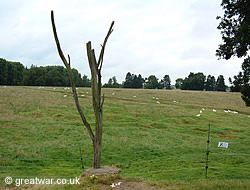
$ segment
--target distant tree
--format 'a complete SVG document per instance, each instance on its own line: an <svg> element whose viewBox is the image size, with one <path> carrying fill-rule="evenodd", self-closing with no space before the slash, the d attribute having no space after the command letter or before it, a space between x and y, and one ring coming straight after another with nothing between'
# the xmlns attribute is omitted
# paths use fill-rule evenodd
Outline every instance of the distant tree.
<svg viewBox="0 0 250 190"><path fill-rule="evenodd" d="M66 79L63 75L63 74L58 71L59 70L54 69L50 70L47 74L46 72L45 77L46 86L65 86L66 84Z"/></svg>
<svg viewBox="0 0 250 190"><path fill-rule="evenodd" d="M132 76L130 72L129 71L126 75L125 81L124 84L124 88L132 88L133 84L133 80Z"/></svg>
<svg viewBox="0 0 250 190"><path fill-rule="evenodd" d="M138 76L138 83L137 87L139 88L143 88L144 82L144 80L142 76L141 75L140 73Z"/></svg>
<svg viewBox="0 0 250 190"><path fill-rule="evenodd" d="M157 89L159 87L158 78L154 75L150 75L146 80L144 88L147 89Z"/></svg>
<svg viewBox="0 0 250 190"><path fill-rule="evenodd" d="M113 84L112 79L111 77L108 81L108 83L105 83L103 86L103 88L112 88L112 82Z"/></svg>
<svg viewBox="0 0 250 190"><path fill-rule="evenodd" d="M179 79L176 79L175 83L176 81L175 86L176 89L181 89L181 87L183 83L183 79L181 78L177 78Z"/></svg>
<svg viewBox="0 0 250 190"><path fill-rule="evenodd" d="M221 31L223 43L219 45L219 47L216 51L216 56L228 60L233 56L237 56L238 58L245 57L243 64L242 62L243 78L243 83L241 92L242 94L242 98L245 102L246 106L250 106L250 82L249 84L250 76L250 57L248 53L250 48L250 7L250 0L222 0L221 6L223 7L224 11L224 17L219 16L216 18L220 20L220 24L217 28Z"/></svg>
<svg viewBox="0 0 250 190"><path fill-rule="evenodd" d="M23 85L24 70L24 66L19 62L15 62L16 72L16 83L13 85Z"/></svg>
<svg viewBox="0 0 250 190"><path fill-rule="evenodd" d="M216 82L216 90L219 91L226 91L226 89L225 80L223 75L219 75Z"/></svg>
<svg viewBox="0 0 250 190"><path fill-rule="evenodd" d="M108 83L106 83L102 86L105 88L119 88L121 86L117 81L116 77L114 76L108 80Z"/></svg>
<svg viewBox="0 0 250 190"><path fill-rule="evenodd" d="M8 70L7 75L7 85L13 85L15 82L16 75L16 71L14 65L9 63L7 65L7 72Z"/></svg>
<svg viewBox="0 0 250 190"><path fill-rule="evenodd" d="M26 75L23 82L25 86L45 86L46 84L46 78L45 80L46 76L45 76L46 74L45 69L43 67L39 67L32 65L30 69L27 69L25 73Z"/></svg>
<svg viewBox="0 0 250 190"><path fill-rule="evenodd" d="M113 81L111 77L108 82L108 87L111 88L112 86Z"/></svg>
<svg viewBox="0 0 250 190"><path fill-rule="evenodd" d="M8 61L4 59L0 58L0 84L5 85L21 85L23 80L23 77L24 67L20 62L16 62Z"/></svg>
<svg viewBox="0 0 250 190"><path fill-rule="evenodd" d="M116 76L113 76L112 79L112 88L119 88L120 86L120 85L117 81Z"/></svg>
<svg viewBox="0 0 250 190"><path fill-rule="evenodd" d="M182 90L200 90L200 91L204 90L205 79L206 79L205 75L202 73L201 72L197 73L193 73L191 72L188 77L186 77L183 81L183 83L181 87Z"/></svg>
<svg viewBox="0 0 250 190"><path fill-rule="evenodd" d="M91 80L87 78L89 77L87 75L83 75L82 80L82 86L85 87L91 87Z"/></svg>
<svg viewBox="0 0 250 190"><path fill-rule="evenodd" d="M243 76L242 72L238 72L240 73L236 76L234 76L234 78L233 82L231 78L229 78L229 81L231 85L230 88L231 92L240 92L242 91L243 83Z"/></svg>
<svg viewBox="0 0 250 190"><path fill-rule="evenodd" d="M140 88L138 87L139 85L139 81L137 75L133 74L132 75L132 88Z"/></svg>
<svg viewBox="0 0 250 190"><path fill-rule="evenodd" d="M131 74L129 71L126 76L125 80L122 86L125 88L143 88L144 80L140 74L138 76L134 74Z"/></svg>
<svg viewBox="0 0 250 190"><path fill-rule="evenodd" d="M163 83L163 79L159 81L158 84L157 89L163 89L164 88Z"/></svg>
<svg viewBox="0 0 250 190"><path fill-rule="evenodd" d="M169 76L170 75L165 75L162 80L161 83L162 84L164 89L171 89L171 80Z"/></svg>
<svg viewBox="0 0 250 190"><path fill-rule="evenodd" d="M132 74L132 88L143 88L143 86L144 80L140 74L137 76L136 74Z"/></svg>
<svg viewBox="0 0 250 190"><path fill-rule="evenodd" d="M205 90L208 91L215 91L216 89L216 81L214 76L209 75L208 74L207 79L205 83Z"/></svg>
<svg viewBox="0 0 250 190"><path fill-rule="evenodd" d="M112 79L111 77L108 81L108 83L105 83L103 86L103 88L112 88Z"/></svg>
<svg viewBox="0 0 250 190"><path fill-rule="evenodd" d="M6 85L7 83L8 69L8 64L6 60L1 58L0 59L0 84L2 85Z"/></svg>
<svg viewBox="0 0 250 190"><path fill-rule="evenodd" d="M73 79L75 83L76 87L80 87L84 85L83 84L82 80L81 75L76 69L72 68L73 78Z"/></svg>

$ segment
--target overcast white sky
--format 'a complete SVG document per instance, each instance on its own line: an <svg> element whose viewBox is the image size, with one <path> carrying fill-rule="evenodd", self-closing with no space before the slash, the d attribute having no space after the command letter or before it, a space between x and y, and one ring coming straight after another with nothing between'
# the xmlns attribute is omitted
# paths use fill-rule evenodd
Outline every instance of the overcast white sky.
<svg viewBox="0 0 250 190"><path fill-rule="evenodd" d="M241 69L242 60L235 58L227 61L217 59L215 52L221 40L220 31L216 28L219 22L215 17L224 14L220 5L221 0L0 0L0 57L12 61L19 61L28 68L32 64L37 66L56 65L63 65L58 55L53 36L50 18L50 11L54 10L56 26L60 42L65 55L70 54L72 67L76 68L82 75L87 74L90 78L90 73L87 60L86 49L86 42L91 41L98 57L100 47L113 20L115 21L114 30L110 37L106 47L102 72L104 84L113 76L117 76L118 82L124 81L126 73L129 72L147 77L152 74L162 79L165 74L169 74L173 85L178 77L185 78L191 72L202 72L206 75L210 74L216 76L223 74L228 85L228 77L237 74Z"/></svg>

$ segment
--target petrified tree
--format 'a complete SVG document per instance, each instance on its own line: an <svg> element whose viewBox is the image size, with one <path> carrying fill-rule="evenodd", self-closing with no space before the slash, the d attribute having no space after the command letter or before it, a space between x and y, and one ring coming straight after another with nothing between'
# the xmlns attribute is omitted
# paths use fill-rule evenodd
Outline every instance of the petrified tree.
<svg viewBox="0 0 250 190"><path fill-rule="evenodd" d="M93 144L94 153L93 168L97 169L101 167L101 152L102 136L103 106L104 100L104 96L105 95L101 96L101 71L103 62L103 58L106 44L109 37L113 30L114 21L112 22L103 44L101 50L98 61L96 59L95 53L94 49L92 49L90 40L86 45L87 49L87 54L90 68L91 72L91 80L92 96L92 100L95 118L95 135L92 129L85 116L80 106L75 85L73 79L72 74L72 70L70 64L70 57L68 54L68 62L65 57L61 48L60 45L56 30L53 11L51 11L51 19L54 36L57 48L59 55L65 66L68 72L72 88L73 95L77 109L81 117L83 123L87 129L88 132Z"/></svg>

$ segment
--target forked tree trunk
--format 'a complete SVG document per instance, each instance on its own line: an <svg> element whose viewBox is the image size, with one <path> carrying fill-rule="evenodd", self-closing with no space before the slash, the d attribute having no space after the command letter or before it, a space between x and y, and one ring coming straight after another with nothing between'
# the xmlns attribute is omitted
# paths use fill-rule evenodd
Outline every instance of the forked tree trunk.
<svg viewBox="0 0 250 190"><path fill-rule="evenodd" d="M91 47L91 42L86 43L87 49L87 53L89 64L89 65L91 72L91 78L92 96L92 100L95 118L95 137L93 143L94 153L93 168L100 168L101 158L101 154L102 134L102 107L104 98L101 102L101 83L100 85L101 80L100 69L98 69L98 64L96 60L94 51Z"/></svg>
<svg viewBox="0 0 250 190"><path fill-rule="evenodd" d="M114 21L112 22L103 44L101 50L98 61L96 59L94 50L91 46L91 42L86 43L87 49L87 54L90 68L91 72L91 80L92 96L92 100L95 118L95 134L94 134L90 125L87 121L86 118L81 109L78 98L77 93L73 79L72 72L70 64L70 57L68 54L68 62L66 59L61 49L55 26L53 11L51 11L51 19L54 36L56 43L59 55L61 58L68 72L72 88L73 95L77 109L85 126L86 127L93 144L94 153L93 166L96 169L101 167L101 154L102 136L102 132L103 110L104 96L105 95L101 96L101 71L103 60L105 46L109 37L113 30Z"/></svg>

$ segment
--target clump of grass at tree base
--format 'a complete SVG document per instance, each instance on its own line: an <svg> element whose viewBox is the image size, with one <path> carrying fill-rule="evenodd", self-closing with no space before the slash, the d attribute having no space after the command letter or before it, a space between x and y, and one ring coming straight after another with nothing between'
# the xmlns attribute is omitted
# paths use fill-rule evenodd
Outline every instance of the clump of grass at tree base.
<svg viewBox="0 0 250 190"><path fill-rule="evenodd" d="M249 143L248 139L250 119L246 116L250 115L250 109L246 108L240 97L239 93L202 92L171 90L173 91L160 90L102 89L105 95L104 111L102 164L122 168L121 176L141 178L145 180L162 182L183 180L188 181L203 180L205 175L205 167L207 132L208 124L211 123L211 149L208 175L210 179L233 180L242 180L249 179ZM42 88L32 87L8 87L4 89L0 87L1 98L0 103L0 128L1 140L0 148L1 180L8 176L25 176L58 177L62 176L71 177L79 176L81 172L80 149L82 149L84 168L92 167L92 144L76 110L70 89L66 91L62 88L53 89L49 87ZM94 116L92 111L91 90L87 88L79 88L78 92L81 105L90 123L94 126ZM219 141L229 142L229 149L216 148ZM237 110L239 114L224 113L223 109ZM205 110L199 118L195 116L203 107ZM151 97L158 97L160 104L156 104L156 100ZM218 111L216 113L212 112L213 107ZM69 95L64 98L64 94Z"/></svg>

